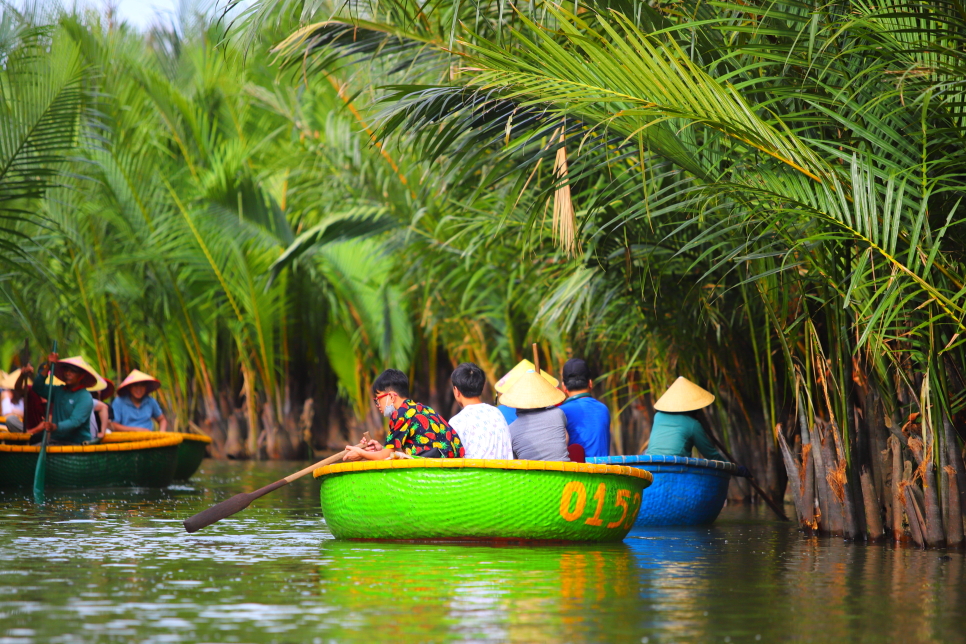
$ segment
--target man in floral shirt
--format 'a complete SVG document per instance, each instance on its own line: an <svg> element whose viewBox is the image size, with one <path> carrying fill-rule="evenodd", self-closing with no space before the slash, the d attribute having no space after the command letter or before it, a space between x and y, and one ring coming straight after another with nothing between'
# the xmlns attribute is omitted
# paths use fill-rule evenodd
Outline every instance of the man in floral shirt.
<svg viewBox="0 0 966 644"><path fill-rule="evenodd" d="M384 446L375 441L355 446L347 446L344 460L350 461L363 460L382 460L390 457L394 451L403 451L413 456L433 458L464 458L465 451L459 437L454 429L431 408L409 399L409 385L407 376L399 370L387 369L375 380L372 386L374 404L389 420L389 430Z"/></svg>

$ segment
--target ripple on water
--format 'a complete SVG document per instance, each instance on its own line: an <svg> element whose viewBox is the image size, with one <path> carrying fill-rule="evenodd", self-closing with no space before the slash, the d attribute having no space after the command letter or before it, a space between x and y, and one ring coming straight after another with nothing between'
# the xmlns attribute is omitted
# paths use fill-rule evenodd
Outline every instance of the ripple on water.
<svg viewBox="0 0 966 644"><path fill-rule="evenodd" d="M240 491L253 490L297 468L291 464L205 463L202 475L190 484L162 490L109 490L54 495L39 508L25 494L0 494L0 642L73 644L77 642L394 642L644 642L769 641L961 642L966 597L963 555L855 545L840 540L808 538L747 508L728 508L713 527L636 531L622 544L597 546L508 547L340 542L333 540L319 514L317 482L302 479L261 500L244 512L191 536L182 531L181 519Z"/></svg>

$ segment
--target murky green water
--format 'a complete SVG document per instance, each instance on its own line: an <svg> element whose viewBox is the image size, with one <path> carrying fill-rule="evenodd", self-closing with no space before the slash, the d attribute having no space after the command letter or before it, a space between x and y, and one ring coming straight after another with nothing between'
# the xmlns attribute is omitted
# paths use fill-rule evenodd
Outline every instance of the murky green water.
<svg viewBox="0 0 966 644"><path fill-rule="evenodd" d="M41 642L408 642L966 642L966 565L963 554L852 545L829 539L810 539L752 509L727 509L712 528L634 531L625 543L611 546L501 547L334 542L318 512L317 483L304 479L262 500L242 514L191 536L184 533L180 519L239 491L252 490L297 468L291 464L206 463L192 486L144 493L109 491L54 495L46 506L36 508L25 495L0 494L0 643Z"/></svg>

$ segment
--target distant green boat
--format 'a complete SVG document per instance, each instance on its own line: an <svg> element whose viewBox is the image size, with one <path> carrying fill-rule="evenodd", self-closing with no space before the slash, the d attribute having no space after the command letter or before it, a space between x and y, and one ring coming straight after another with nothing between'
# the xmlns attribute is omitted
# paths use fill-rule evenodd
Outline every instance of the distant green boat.
<svg viewBox="0 0 966 644"><path fill-rule="evenodd" d="M179 446L177 464L174 476L174 481L185 481L191 478L199 468L207 453L207 447L213 441L210 437L200 434L179 433L183 440ZM144 431L146 432L116 432L106 435L102 443L117 443L148 439L162 435L156 432Z"/></svg>
<svg viewBox="0 0 966 644"><path fill-rule="evenodd" d="M407 540L422 541L571 542L621 542L636 520L643 491L653 480L650 472L625 466L518 460L435 459L403 459L336 464L317 469L313 475L321 481L320 499L323 515L334 537L342 539Z"/></svg>
<svg viewBox="0 0 966 644"><path fill-rule="evenodd" d="M179 447L183 440L182 435L175 433L152 434L150 439L92 445L62 446L47 446L46 487L53 488L142 487L166 487L173 482L177 464ZM30 488L33 484L34 472L40 446L22 444L0 444L0 489Z"/></svg>

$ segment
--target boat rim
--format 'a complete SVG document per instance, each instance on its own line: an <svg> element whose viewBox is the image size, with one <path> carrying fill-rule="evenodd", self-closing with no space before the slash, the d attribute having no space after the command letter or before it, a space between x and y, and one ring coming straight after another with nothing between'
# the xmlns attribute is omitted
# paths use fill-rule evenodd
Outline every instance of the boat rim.
<svg viewBox="0 0 966 644"><path fill-rule="evenodd" d="M595 457L589 457L587 461L599 464L618 464L631 466L654 465L686 466L710 469L732 473L736 473L738 469L737 465L729 462L697 458L666 455L617 455L619 456Z"/></svg>
<svg viewBox="0 0 966 644"><path fill-rule="evenodd" d="M166 434L179 435L186 441L193 441L208 444L212 443L212 438L206 435L183 432L162 432L146 430L135 432L112 432L106 435L100 442L109 444L145 440L152 440L158 436L162 436Z"/></svg>
<svg viewBox="0 0 966 644"><path fill-rule="evenodd" d="M181 434L171 433L167 436L162 436L149 440L108 443L101 443L93 445L52 445L47 447L47 452L52 454L109 452L130 451L175 446L180 444L183 439ZM40 453L40 445L0 445L0 453Z"/></svg>
<svg viewBox="0 0 966 644"><path fill-rule="evenodd" d="M334 464L318 468L313 471L313 477L320 478L329 475L375 470L429 468L444 469L484 469L567 472L575 473L620 475L643 479L653 483L653 475L645 470L628 466L604 464L551 461L490 459L437 459L415 458L357 462L347 462Z"/></svg>

